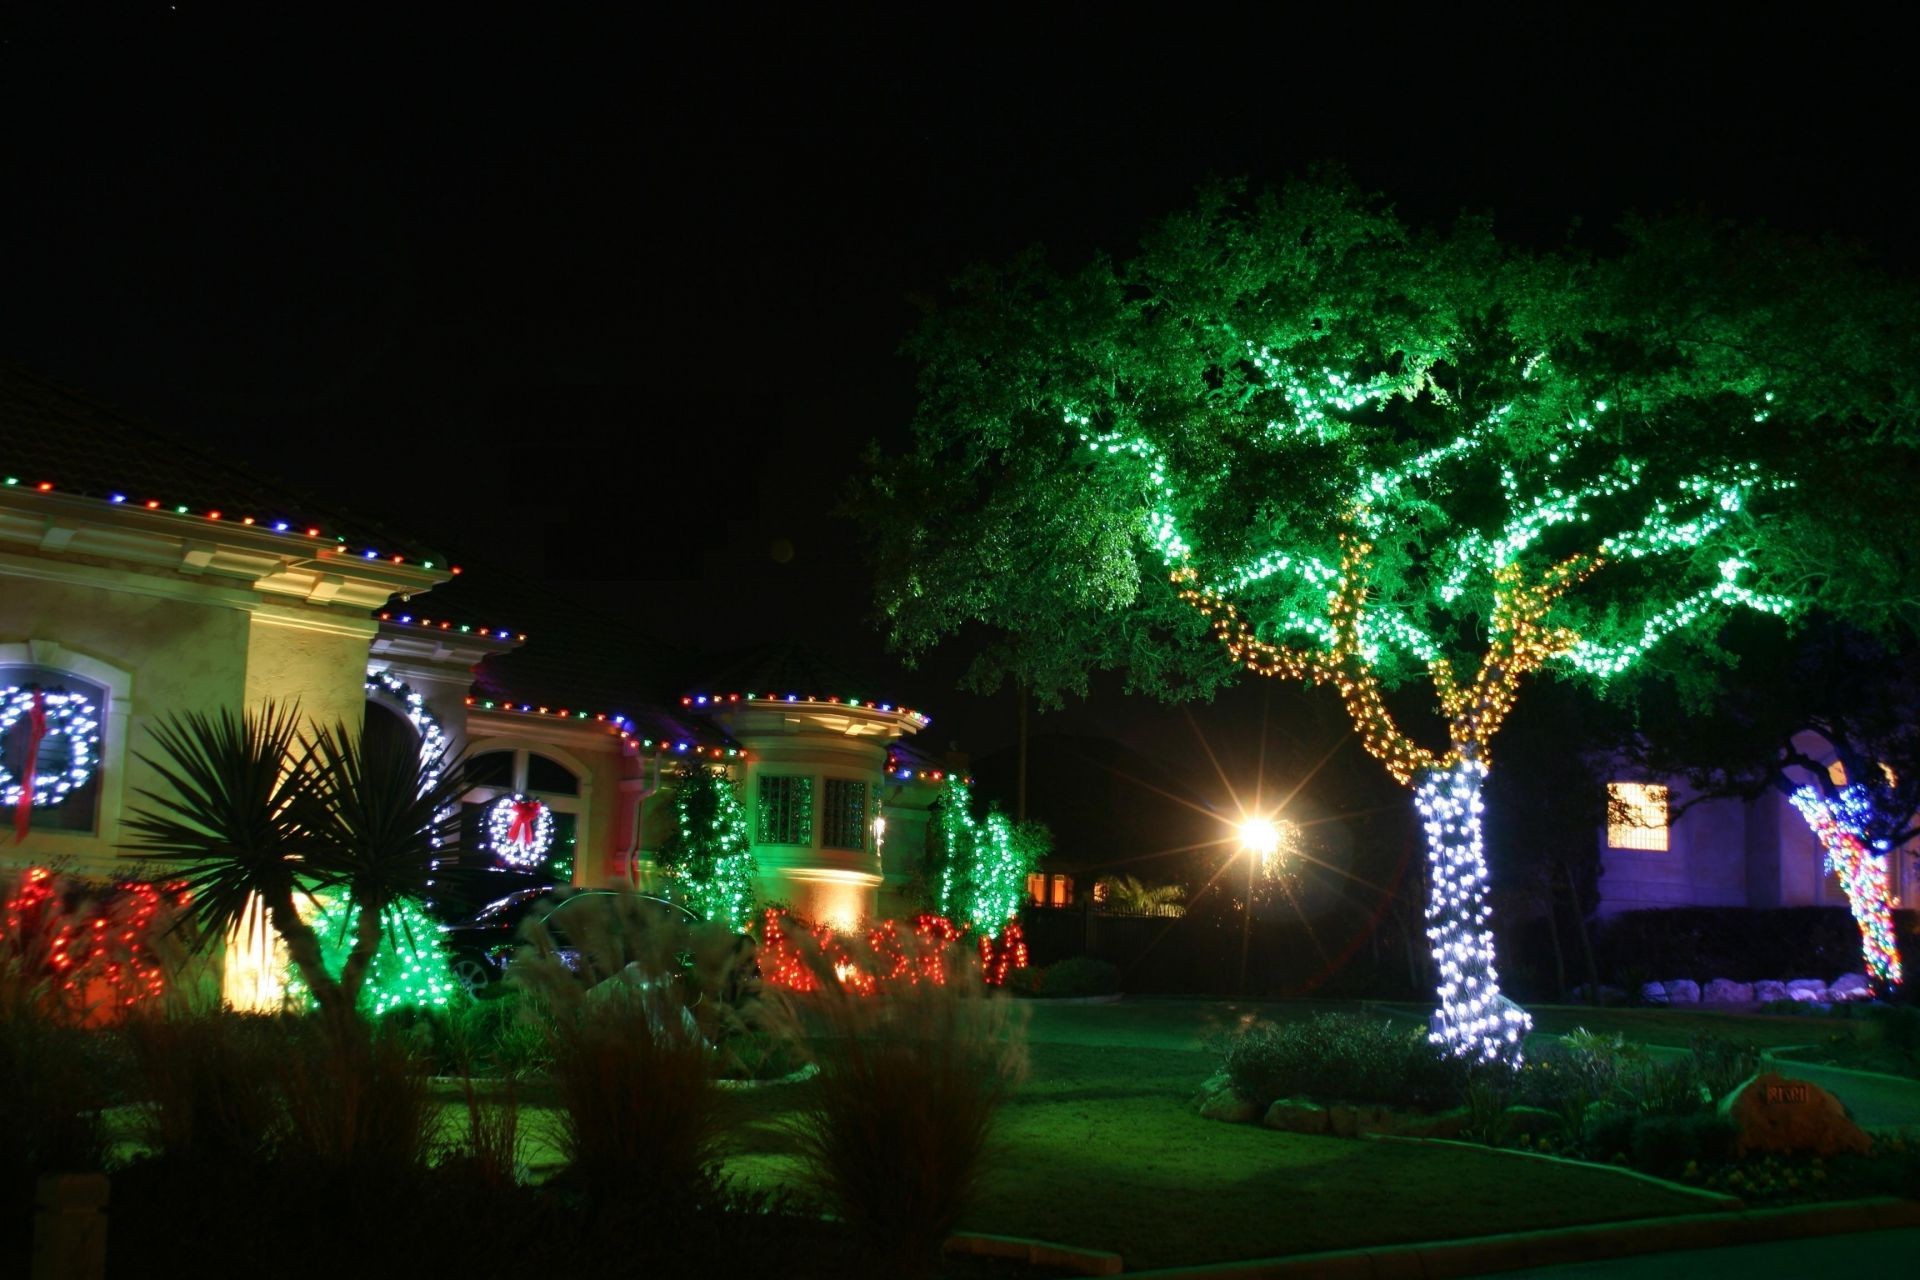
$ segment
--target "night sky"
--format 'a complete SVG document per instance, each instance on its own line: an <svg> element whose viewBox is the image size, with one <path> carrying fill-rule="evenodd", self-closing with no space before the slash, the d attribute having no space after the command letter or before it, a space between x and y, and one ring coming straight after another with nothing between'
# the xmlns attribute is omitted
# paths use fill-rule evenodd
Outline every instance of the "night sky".
<svg viewBox="0 0 1920 1280"><path fill-rule="evenodd" d="M794 635L858 666L894 671L866 617L869 591L852 532L828 516L867 441L900 442L913 405L912 371L897 353L915 310L964 264L1042 242L1066 265L1128 244L1211 175L1276 179L1335 160L1422 220L1487 207L1512 235L1603 243L1622 211L1687 206L1863 239L1898 269L1911 270L1916 178L1908 44L1889 30L1837 26L1831 8L1745 6L1716 18L1623 7L1472 18L1453 6L1419 15L1299 6L1046 7L1041 18L941 9L925 25L734 9L590 19L472 5L399 21L333 6L75 5L26 2L0 15L0 96L6 124L0 210L0 353L442 545L476 575L493 565L559 581L652 635L700 644ZM946 664L883 691L932 709L939 741L989 753L1011 735L1011 705L954 694ZM1109 696L1047 725L1150 742L1187 733L1176 715Z"/></svg>

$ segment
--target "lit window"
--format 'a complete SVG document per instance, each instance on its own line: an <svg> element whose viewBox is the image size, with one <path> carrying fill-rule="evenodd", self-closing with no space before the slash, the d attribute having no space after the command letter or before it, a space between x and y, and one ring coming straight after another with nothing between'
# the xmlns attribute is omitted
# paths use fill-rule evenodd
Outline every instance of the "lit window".
<svg viewBox="0 0 1920 1280"><path fill-rule="evenodd" d="M764 844L810 845L812 841L812 794L810 777L761 775L758 780L757 842Z"/></svg>
<svg viewBox="0 0 1920 1280"><path fill-rule="evenodd" d="M1072 877L1067 875L1054 875L1052 879L1052 888L1051 905L1058 907L1070 905L1073 899L1073 886Z"/></svg>
<svg viewBox="0 0 1920 1280"><path fill-rule="evenodd" d="M1833 785L1844 787L1848 781L1846 768L1843 762L1837 759L1827 766L1828 776Z"/></svg>
<svg viewBox="0 0 1920 1280"><path fill-rule="evenodd" d="M1662 851L1668 850L1668 789L1665 785L1624 782L1608 783L1608 843L1611 848Z"/></svg>
<svg viewBox="0 0 1920 1280"><path fill-rule="evenodd" d="M1030 903L1043 907L1047 902L1047 888L1048 878L1042 873L1031 873L1027 878L1027 886Z"/></svg>
<svg viewBox="0 0 1920 1280"><path fill-rule="evenodd" d="M833 778L825 779L823 791L823 848L864 851L868 828L867 813L867 788L864 782Z"/></svg>

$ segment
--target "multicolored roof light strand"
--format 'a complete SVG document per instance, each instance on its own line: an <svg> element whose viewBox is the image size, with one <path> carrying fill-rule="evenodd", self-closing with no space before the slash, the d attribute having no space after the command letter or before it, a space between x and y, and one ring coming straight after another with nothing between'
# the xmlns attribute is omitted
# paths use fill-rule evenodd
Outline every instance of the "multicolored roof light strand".
<svg viewBox="0 0 1920 1280"><path fill-rule="evenodd" d="M319 527L282 518L264 519L252 515L236 516L217 508L200 509L184 504L164 502L158 499L133 500L124 492L111 492L104 498L84 492L62 490L49 480L29 484L14 476L0 476L0 487L15 488L28 492L92 499L116 506L142 509L164 515L186 517L241 526L288 537L326 542L313 550L316 556L347 554L370 561L381 561L398 565L412 563L429 570L443 567L456 576L463 571L457 566L443 566L432 560L384 554L376 548L364 547L357 551L350 550L345 535L328 535Z"/></svg>
<svg viewBox="0 0 1920 1280"><path fill-rule="evenodd" d="M436 620L405 614L395 614L391 612L382 612L377 615L378 620L392 624L415 626L423 629L453 632L476 635L482 638L513 642L524 642L527 638L526 633L515 633L503 628L493 628L454 623L448 620Z"/></svg>
<svg viewBox="0 0 1920 1280"><path fill-rule="evenodd" d="M931 724L931 718L923 713L890 703L834 696L827 696L747 692L726 694L692 694L681 697L682 706L698 710L718 709L744 702L783 703L801 705L838 705L850 708L902 715L921 728Z"/></svg>
<svg viewBox="0 0 1920 1280"><path fill-rule="evenodd" d="M689 738L649 738L634 732L632 721L622 715L611 713L596 713L490 699L468 694L464 702L471 709L570 721L580 723L586 722L603 724L638 752L659 755L671 754L724 760L748 758L748 753L742 748L704 745Z"/></svg>

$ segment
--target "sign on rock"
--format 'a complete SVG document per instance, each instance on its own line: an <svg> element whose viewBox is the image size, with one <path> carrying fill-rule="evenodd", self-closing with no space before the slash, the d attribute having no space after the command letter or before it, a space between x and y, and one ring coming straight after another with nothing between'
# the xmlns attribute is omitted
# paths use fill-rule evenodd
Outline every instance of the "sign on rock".
<svg viewBox="0 0 1920 1280"><path fill-rule="evenodd" d="M1871 1139L1852 1120L1837 1097L1815 1084L1766 1071L1749 1080L1720 1104L1720 1111L1735 1124L1735 1153L1810 1153L1828 1157L1845 1152L1865 1154L1872 1147Z"/></svg>

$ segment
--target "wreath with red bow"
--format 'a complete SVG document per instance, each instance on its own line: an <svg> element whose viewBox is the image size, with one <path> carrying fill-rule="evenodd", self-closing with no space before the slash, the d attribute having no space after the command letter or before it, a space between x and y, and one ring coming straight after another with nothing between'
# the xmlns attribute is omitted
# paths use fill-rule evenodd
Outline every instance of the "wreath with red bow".
<svg viewBox="0 0 1920 1280"><path fill-rule="evenodd" d="M516 869L534 869L545 860L552 846L554 821L552 810L543 801L516 794L495 800L487 811L487 827L489 844L499 860Z"/></svg>
<svg viewBox="0 0 1920 1280"><path fill-rule="evenodd" d="M14 809L16 842L25 839L33 808L57 806L93 777L101 741L98 708L84 695L57 688L49 689L33 686L9 686L0 690L0 744L24 722L27 735L22 778L18 779L0 763L0 805Z"/></svg>

